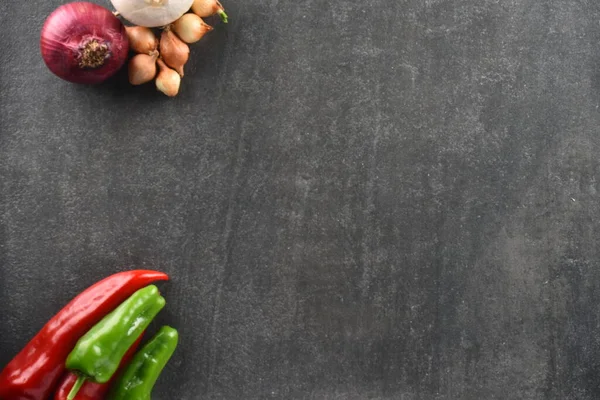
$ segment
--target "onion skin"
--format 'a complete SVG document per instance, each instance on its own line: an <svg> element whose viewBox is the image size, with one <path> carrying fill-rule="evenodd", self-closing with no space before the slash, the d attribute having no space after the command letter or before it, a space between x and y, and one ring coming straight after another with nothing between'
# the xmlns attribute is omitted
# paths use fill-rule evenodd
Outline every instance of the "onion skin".
<svg viewBox="0 0 600 400"><path fill-rule="evenodd" d="M144 54L150 54L158 48L158 39L152 31L151 29L145 27L137 26L127 26L126 29L131 49L137 53Z"/></svg>
<svg viewBox="0 0 600 400"><path fill-rule="evenodd" d="M205 23L200 17L193 13L183 14L183 16L172 24L172 29L180 39L189 44L197 42L207 33L213 30L213 27Z"/></svg>
<svg viewBox="0 0 600 400"><path fill-rule="evenodd" d="M104 81L115 74L124 64L128 55L129 45L125 27L110 11L96 4L85 2L72 2L59 7L46 20L41 32L40 47L43 60L52 73L63 79L70 82L82 84L96 84Z"/></svg>
<svg viewBox="0 0 600 400"><path fill-rule="evenodd" d="M192 5L192 11L200 17L208 17L218 13L224 23L228 23L228 17L221 3L217 0L194 0L194 3Z"/></svg>
<svg viewBox="0 0 600 400"><path fill-rule="evenodd" d="M184 72L183 68L189 59L189 52L190 54L189 46L180 39L170 29L166 29L161 33L160 46L160 53L161 57L167 65L177 71L182 78L184 76Z"/></svg>
<svg viewBox="0 0 600 400"><path fill-rule="evenodd" d="M160 70L155 82L157 89L169 97L173 97L177 95L179 91L181 80L180 74L175 71L167 66L161 59L158 59L157 62L159 66Z"/></svg>
<svg viewBox="0 0 600 400"><path fill-rule="evenodd" d="M140 85L149 82L156 76L157 70L156 63L158 55L157 50L152 54L136 54L129 62L128 72L130 85Z"/></svg>

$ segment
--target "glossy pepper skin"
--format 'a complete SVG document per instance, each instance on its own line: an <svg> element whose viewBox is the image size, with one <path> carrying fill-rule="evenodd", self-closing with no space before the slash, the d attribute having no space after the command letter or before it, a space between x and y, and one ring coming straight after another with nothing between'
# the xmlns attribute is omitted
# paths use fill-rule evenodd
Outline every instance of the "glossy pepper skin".
<svg viewBox="0 0 600 400"><path fill-rule="evenodd" d="M72 400L85 380L91 380L98 383L106 383L112 378L126 352L164 306L166 302L155 285L150 285L137 291L87 332L84 336L80 338L75 347L67 358L66 367L70 370L78 372L79 378L67 399Z"/></svg>
<svg viewBox="0 0 600 400"><path fill-rule="evenodd" d="M139 289L155 281L168 280L168 275L161 272L149 270L131 270L112 275L93 285L77 296L52 318L46 324L36 335L4 368L0 374L0 400L48 400L65 370L65 360L79 339L83 335L107 314Z"/></svg>
<svg viewBox="0 0 600 400"><path fill-rule="evenodd" d="M136 354L131 362L117 379L106 400L150 400L152 390L156 382L162 371L176 349L178 342L178 331L168 326L163 326L155 336Z"/></svg>
<svg viewBox="0 0 600 400"><path fill-rule="evenodd" d="M111 385L119 372L125 368L134 355L138 348L143 336L143 332L129 349L121 361L121 363L117 372L109 382L102 384L89 381L85 382L73 400L104 400L109 390ZM67 400L68 395L78 379L78 375L72 372L68 372L61 381L55 393L54 400Z"/></svg>

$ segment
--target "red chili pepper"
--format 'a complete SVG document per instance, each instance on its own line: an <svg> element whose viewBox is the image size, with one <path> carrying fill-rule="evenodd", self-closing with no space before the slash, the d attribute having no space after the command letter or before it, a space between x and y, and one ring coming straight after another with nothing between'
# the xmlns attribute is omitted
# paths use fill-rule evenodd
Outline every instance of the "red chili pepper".
<svg viewBox="0 0 600 400"><path fill-rule="evenodd" d="M162 272L147 270L134 270L115 274L106 278L90 287L76 297L51 319L26 346L4 369L0 374L0 400L46 400L51 397L52 391L65 370L65 360L80 338L106 315L138 290L146 286L153 281L168 280L168 276Z"/></svg>
<svg viewBox="0 0 600 400"><path fill-rule="evenodd" d="M102 384L87 380L78 392L74 399L75 400L104 400L106 395L114 380L118 377L120 373L127 365L135 353L142 339L143 332L125 354L121 360L118 370L107 383ZM66 400L72 388L78 379L78 375L73 372L67 372L59 385L55 395L54 400Z"/></svg>

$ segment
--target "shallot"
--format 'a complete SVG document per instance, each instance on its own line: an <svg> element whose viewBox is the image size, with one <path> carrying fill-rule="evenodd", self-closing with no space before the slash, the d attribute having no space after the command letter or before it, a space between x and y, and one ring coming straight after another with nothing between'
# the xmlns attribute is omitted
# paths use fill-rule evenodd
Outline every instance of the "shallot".
<svg viewBox="0 0 600 400"><path fill-rule="evenodd" d="M198 16L192 13L187 13L173 23L172 28L180 39L187 43L194 43L198 41L207 33L213 30L213 27L207 24Z"/></svg>
<svg viewBox="0 0 600 400"><path fill-rule="evenodd" d="M157 89L169 97L173 97L177 95L179 91L181 80L180 74L175 71L167 66L161 59L157 60L159 67L160 71L157 77L155 82Z"/></svg>
<svg viewBox="0 0 600 400"><path fill-rule="evenodd" d="M217 0L194 0L192 7L192 11L196 14L201 17L208 17L217 14L219 15L224 23L228 23L228 17L221 3Z"/></svg>
<svg viewBox="0 0 600 400"><path fill-rule="evenodd" d="M133 57L132 58L129 63L129 82L133 85L140 85L149 82L156 76L157 70L156 64L158 55L158 51L155 51L151 54L138 54Z"/></svg>
<svg viewBox="0 0 600 400"><path fill-rule="evenodd" d="M126 27L127 34L129 39L130 48L137 53L144 54L149 54L157 49L158 45L158 39L152 31L152 30L146 27L136 26Z"/></svg>
<svg viewBox="0 0 600 400"><path fill-rule="evenodd" d="M160 53L161 57L168 66L176 70L182 78L184 75L184 66L187 62L189 58L189 52L190 54L189 46L180 39L170 29L166 29L161 33L160 46Z"/></svg>

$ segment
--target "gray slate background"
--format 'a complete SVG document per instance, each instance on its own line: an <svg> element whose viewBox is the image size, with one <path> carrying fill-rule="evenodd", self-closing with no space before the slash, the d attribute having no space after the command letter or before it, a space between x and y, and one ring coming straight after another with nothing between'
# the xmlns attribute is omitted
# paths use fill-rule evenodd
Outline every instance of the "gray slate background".
<svg viewBox="0 0 600 400"><path fill-rule="evenodd" d="M179 350L156 387L154 399L585 399L600 398L600 206L598 199L600 172L600 2L589 0L295 0L224 0L232 21L193 47L181 95L169 101L150 86L130 89L123 74L101 87L81 87L62 82L47 71L38 54L38 32L45 18L62 0L2 1L0 19L0 366L4 365L50 317L78 292L109 273L133 267L156 267L171 273L173 282L161 285L169 304L154 326L167 322L179 328L183 337Z"/></svg>

